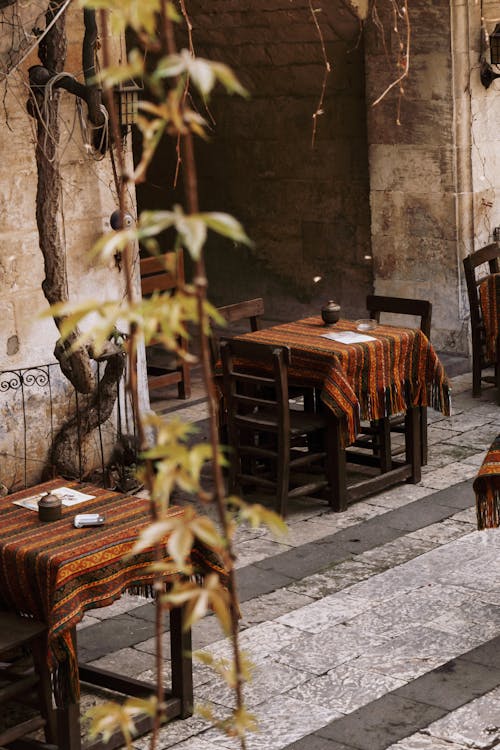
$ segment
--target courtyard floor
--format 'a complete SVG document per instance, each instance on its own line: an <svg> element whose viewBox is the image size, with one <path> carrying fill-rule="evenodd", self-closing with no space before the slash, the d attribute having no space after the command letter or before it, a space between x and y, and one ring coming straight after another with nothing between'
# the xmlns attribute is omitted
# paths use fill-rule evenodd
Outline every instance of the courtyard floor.
<svg viewBox="0 0 500 750"><path fill-rule="evenodd" d="M296 502L290 507L288 536L277 541L266 530L239 529L237 545L242 647L255 665L253 679L245 688L246 705L257 716L260 732L248 735L247 750L464 750L468 748L500 750L500 530L477 532L472 481L493 438L500 432L500 411L491 388L479 399L472 399L470 373L453 378L453 414L449 419L429 409L429 462L418 485L404 484L352 505L346 513L333 514L319 501ZM78 628L80 658L140 678L152 677L154 664L153 605L137 597L125 596L108 608L92 611ZM157 750L223 750L240 747L196 715L186 720L173 722L161 729ZM204 664L194 661L195 702L210 705L221 718L232 704L232 695ZM214 616L208 616L193 629L194 648L229 656L228 645ZM156 402L155 408L197 423L206 418L205 404L195 396L190 402ZM135 740L134 750L149 749L148 737ZM169 675L168 634L165 638L165 675ZM84 705L95 703L95 696L84 697Z"/></svg>

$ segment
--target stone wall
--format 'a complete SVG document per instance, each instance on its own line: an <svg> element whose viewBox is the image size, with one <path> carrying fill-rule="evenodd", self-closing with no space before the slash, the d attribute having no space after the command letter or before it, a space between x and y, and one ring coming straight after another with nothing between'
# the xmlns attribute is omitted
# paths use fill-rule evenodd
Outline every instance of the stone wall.
<svg viewBox="0 0 500 750"><path fill-rule="evenodd" d="M269 2L258 0L198 0L189 4L196 54L229 64L250 93L248 101L218 92L209 103L209 113L201 105L200 112L214 121L208 144L198 143L198 160L201 206L207 210L226 210L241 220L255 244L249 251L212 238L207 253L211 298L220 305L255 296L264 296L267 318L285 320L319 310L320 304L332 297L339 300L347 314L360 315L372 283L364 90L363 52L358 19L341 3L322 3L323 11L316 14L323 35L332 71L328 79L322 115L317 118L316 144L311 145L313 117L322 89L324 66L321 46L308 3L304 0ZM153 193L144 197L144 206L155 199ZM317 285L312 281L317 275L323 278Z"/></svg>
<svg viewBox="0 0 500 750"><path fill-rule="evenodd" d="M27 91L26 72L29 65L39 62L35 52L19 72L12 75L5 87L5 93L0 110L0 146L2 157L0 174L0 371L10 371L56 362L52 351L59 334L51 317L39 317L49 309L41 287L45 275L42 255L39 248L35 209L37 177L35 158L35 125L26 110ZM101 233L109 227L109 216L116 207L116 197L109 157L96 162L85 147L78 125L75 97L63 91L61 101L61 136L62 208L59 224L65 247L69 298L73 302L96 298L97 302L122 297L124 289L124 276L113 262L103 267L88 258L87 252ZM55 412L49 413L49 398L46 388L27 388L24 415L20 391L15 392L0 383L0 481L11 488L24 481L23 470L26 448L25 424L28 430L28 485L40 479L50 444L48 437L75 410L73 389L64 378L53 375L51 396ZM66 70L77 75L81 68L82 11L75 6L68 19L69 42ZM98 437L93 436L84 448L84 468L89 471L101 462ZM105 441L107 454L111 448L115 432L112 426Z"/></svg>
<svg viewBox="0 0 500 750"><path fill-rule="evenodd" d="M499 181L497 165L499 102L492 89L486 92L479 82L479 5L472 1L413 0L410 4L411 40L410 76L404 83L404 96L399 100L397 87L376 107L369 106L398 74L397 68L388 69L386 51L394 60L400 40L396 34L386 39L386 49L375 27L369 28L366 39L369 156L375 289L377 293L427 298L433 302L433 341L439 349L462 354L469 352L468 310L463 283L462 260L470 251L491 241L493 228L499 219ZM377 5L382 15L389 15L392 4L382 2ZM398 121L398 103L400 107L400 125Z"/></svg>
<svg viewBox="0 0 500 750"><path fill-rule="evenodd" d="M469 45L464 65L469 65L471 102L470 106L473 208L473 228L474 250L492 241L494 229L500 226L500 79L495 80L487 90L481 83L479 75L479 59L481 50L480 15L477 5L470 3L468 7L468 15L463 17L468 26ZM486 31L490 34L500 20L500 5L498 0L485 0L483 7Z"/></svg>

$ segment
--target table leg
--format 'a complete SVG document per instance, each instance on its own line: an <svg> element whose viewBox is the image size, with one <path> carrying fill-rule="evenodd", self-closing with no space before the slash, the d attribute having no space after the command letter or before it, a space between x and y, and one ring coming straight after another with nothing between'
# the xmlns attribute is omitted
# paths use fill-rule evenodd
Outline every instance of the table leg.
<svg viewBox="0 0 500 750"><path fill-rule="evenodd" d="M408 480L411 483L415 484L421 481L421 432L420 411L420 407L412 407L407 409L405 420L406 442L406 460L411 466L411 474Z"/></svg>
<svg viewBox="0 0 500 750"><path fill-rule="evenodd" d="M68 702L64 707L56 709L57 719L57 729L58 747L62 750L81 750L80 708L80 702ZM76 628L74 626L70 632L75 652L77 647L76 632Z"/></svg>
<svg viewBox="0 0 500 750"><path fill-rule="evenodd" d="M57 727L58 747L62 750L81 750L80 710L80 703L71 703L62 708L56 709L57 715Z"/></svg>
<svg viewBox="0 0 500 750"><path fill-rule="evenodd" d="M164 703L165 719L185 718L193 714L192 654L191 649L191 632L182 630L183 609L177 607L170 611L170 625L172 684L170 690L165 690ZM89 665L79 664L80 681L129 696L147 698L155 693L155 685L147 682ZM60 750L82 750L80 722L80 703L68 703L65 707L57 709L58 741ZM105 744L101 739L84 743L83 750L110 750L123 746L123 737L121 732L115 732ZM135 720L137 737L152 731L153 719L144 715ZM72 636L76 649L76 634L73 628Z"/></svg>
<svg viewBox="0 0 500 750"><path fill-rule="evenodd" d="M332 413L326 414L328 422L327 429L327 444L326 448L327 456L327 471L330 487L330 505L332 509L337 512L345 511L347 507L347 477L346 454L345 450L342 446L342 434L340 421Z"/></svg>
<svg viewBox="0 0 500 750"><path fill-rule="evenodd" d="M193 714L193 700L192 649L191 629L183 631L183 619L184 609L178 607L170 610L170 631L171 653L172 685L172 696L179 699L181 704L180 718L186 718Z"/></svg>

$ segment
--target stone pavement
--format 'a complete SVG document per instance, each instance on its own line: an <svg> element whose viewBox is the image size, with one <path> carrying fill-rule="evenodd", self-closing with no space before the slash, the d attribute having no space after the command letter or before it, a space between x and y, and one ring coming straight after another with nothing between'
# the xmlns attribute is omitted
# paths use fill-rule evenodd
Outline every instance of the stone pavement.
<svg viewBox="0 0 500 750"><path fill-rule="evenodd" d="M453 378L453 416L448 418L429 410L429 462L418 485L404 484L353 505L344 514L332 514L321 501L295 501L290 510L288 536L276 541L266 530L242 528L238 534L238 575L242 615L241 645L255 665L253 679L245 688L246 704L258 718L260 733L248 735L247 750L464 750L468 748L500 750L500 530L476 531L472 481L492 439L500 432L500 413L493 390L487 390L479 400L471 398L471 375ZM153 605L137 597L125 596L110 607L92 612L79 627L79 646L82 659L141 678L151 677L154 663ZM161 730L158 750L228 750L239 746L196 715L184 721L176 721ZM232 705L232 695L205 665L194 662L195 702L210 705L219 717ZM211 615L193 628L194 647L222 656L230 654L215 617ZM206 417L204 401L175 402L177 416L200 422ZM136 739L134 750L149 749L148 738ZM172 409L167 402L154 405L161 411ZM84 703L91 706L97 697L87 694ZM168 636L164 639L168 659Z"/></svg>

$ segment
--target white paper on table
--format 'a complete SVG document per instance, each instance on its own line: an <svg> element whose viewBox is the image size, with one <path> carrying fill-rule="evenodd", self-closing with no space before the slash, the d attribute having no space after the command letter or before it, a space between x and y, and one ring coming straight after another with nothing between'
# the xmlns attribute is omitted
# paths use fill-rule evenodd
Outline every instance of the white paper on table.
<svg viewBox="0 0 500 750"><path fill-rule="evenodd" d="M63 507L64 506L70 507L94 498L95 496L83 493L71 488L65 487L60 487L50 491L50 493L61 498ZM25 508L36 511L38 510L38 502L47 492L43 492L20 500L13 501L13 503Z"/></svg>
<svg viewBox="0 0 500 750"><path fill-rule="evenodd" d="M351 344L377 340L372 336L367 335L359 333L352 331L341 331L334 333L335 332L329 333L321 334L322 337L339 342L345 344Z"/></svg>

